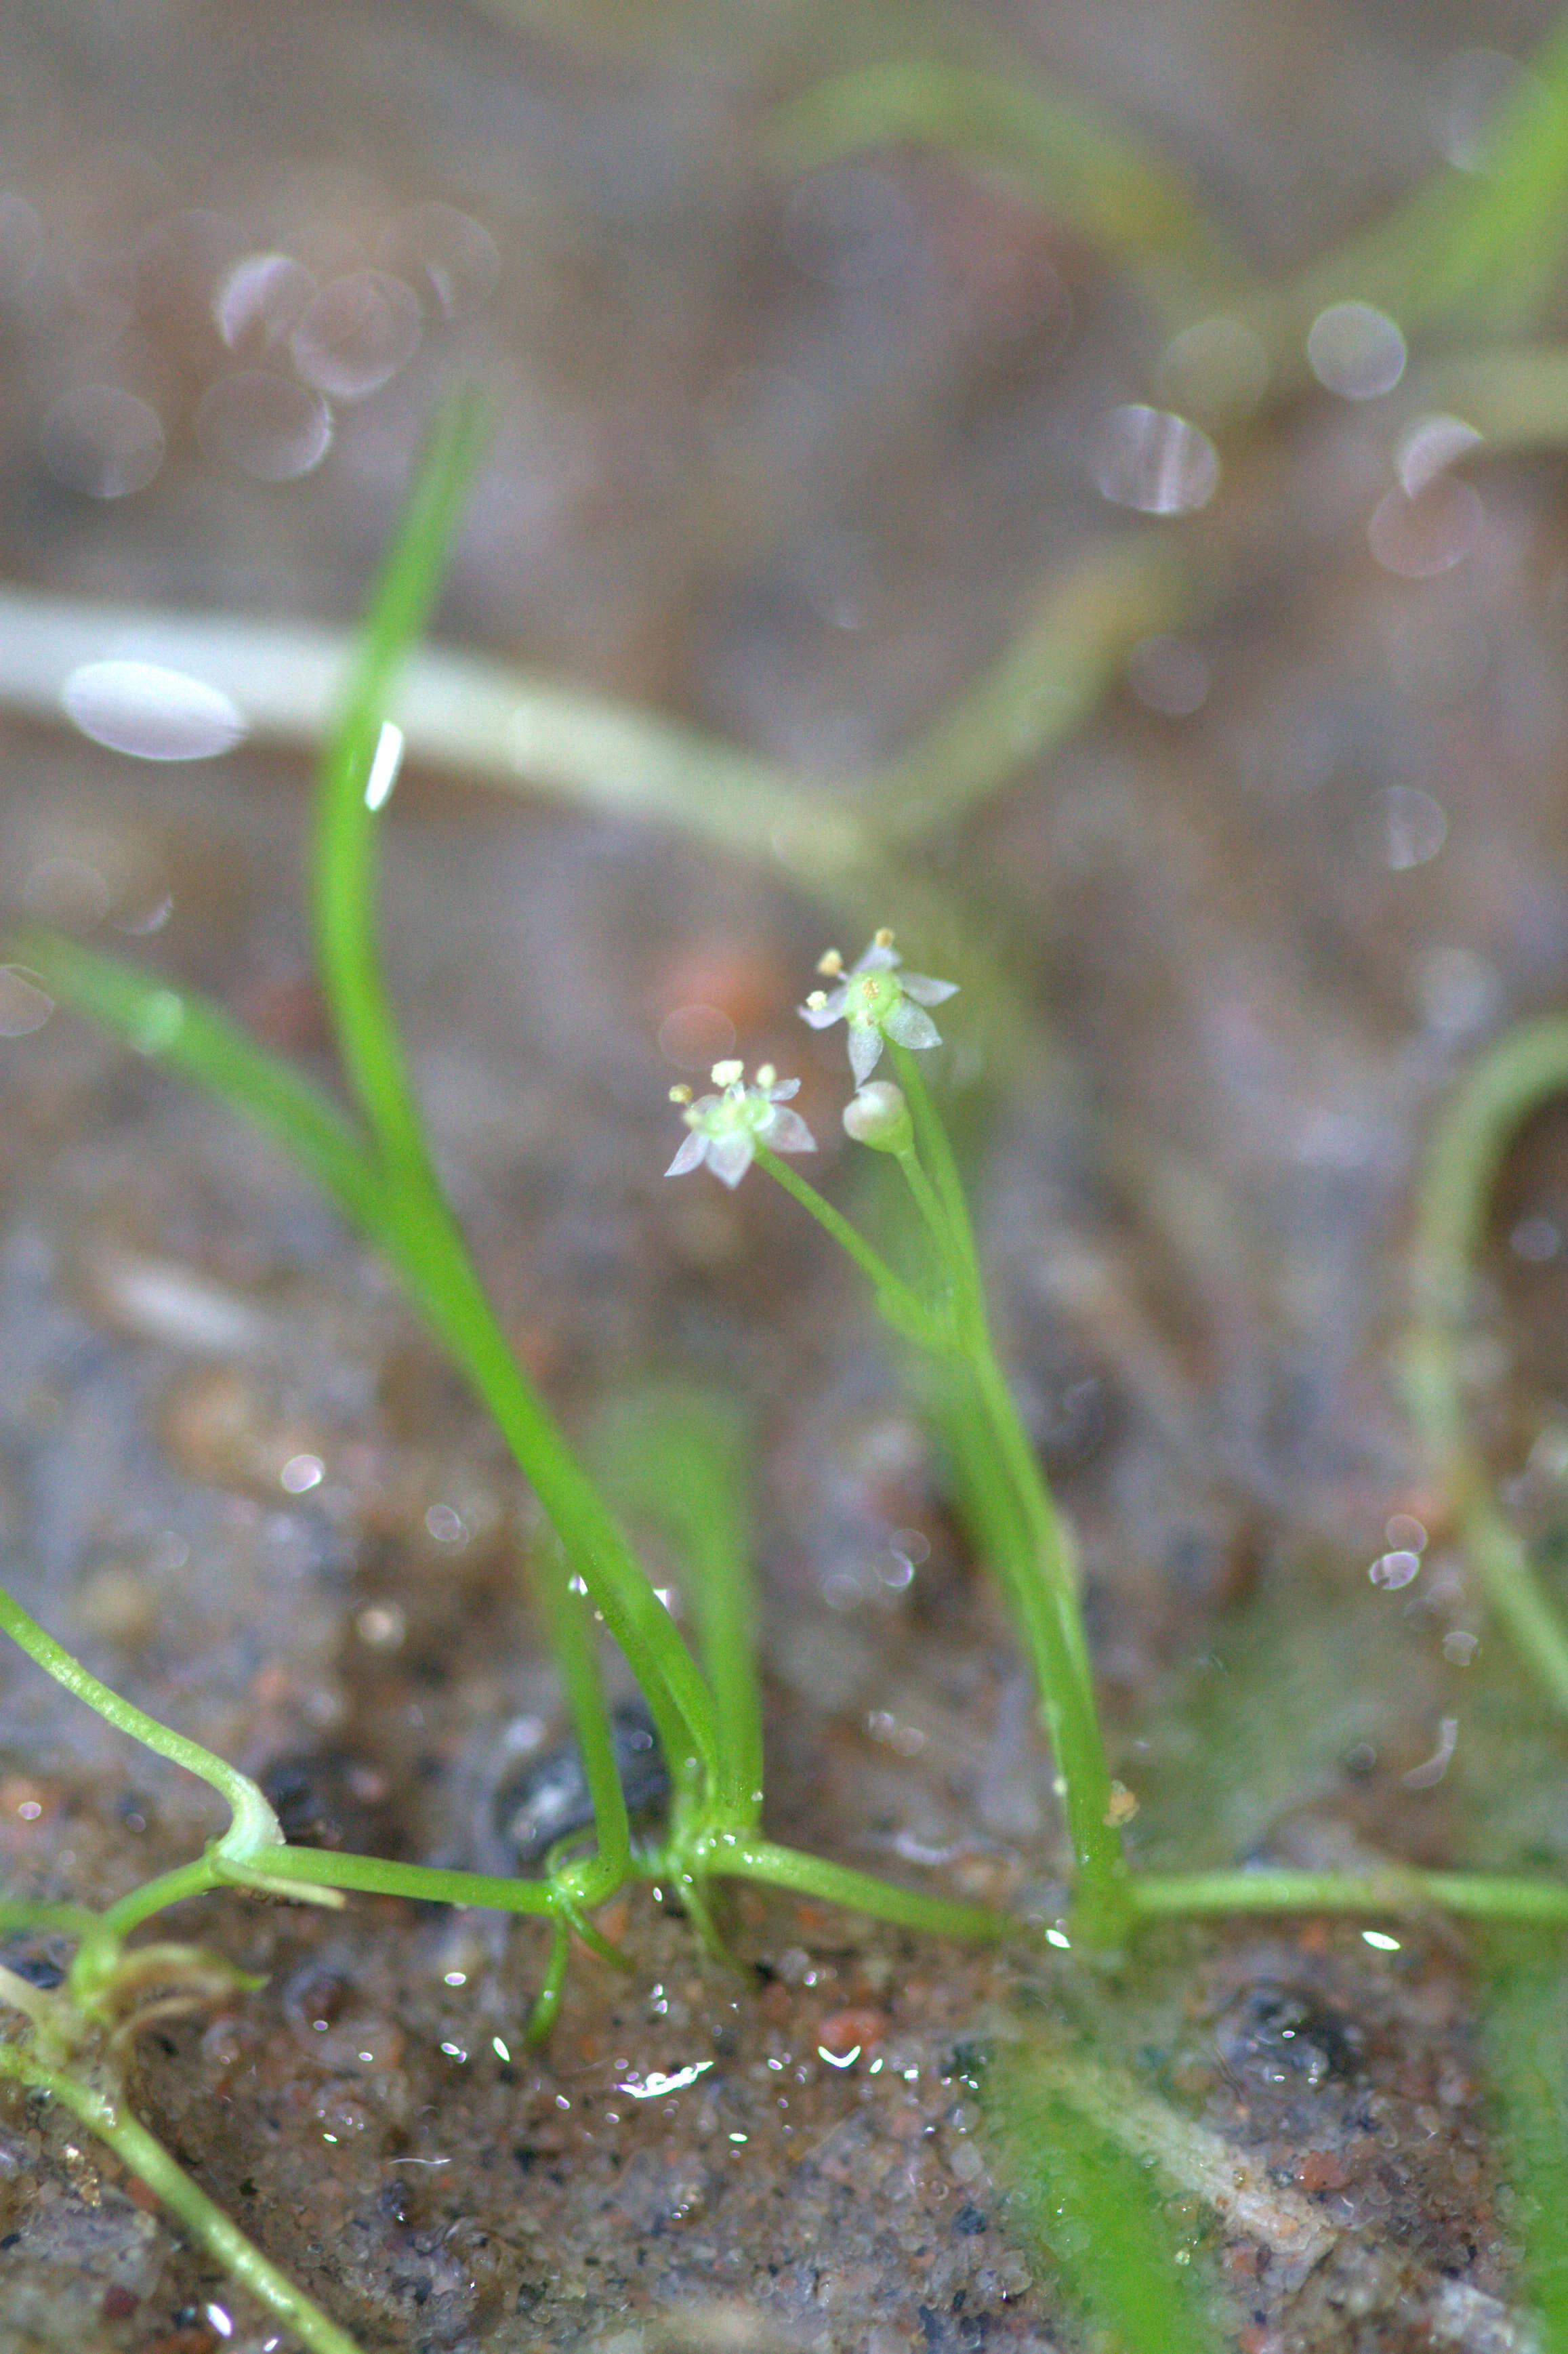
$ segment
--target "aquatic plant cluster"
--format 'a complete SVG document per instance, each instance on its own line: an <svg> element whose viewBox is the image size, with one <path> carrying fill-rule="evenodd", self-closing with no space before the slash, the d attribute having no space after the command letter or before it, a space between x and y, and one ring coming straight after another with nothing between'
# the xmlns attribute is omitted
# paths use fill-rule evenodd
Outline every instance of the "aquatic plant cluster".
<svg viewBox="0 0 1568 2354"><path fill-rule="evenodd" d="M291 1154L400 1277L410 1300L490 1409L539 1500L547 1528L528 1569L578 1743L593 1828L556 1840L536 1877L503 1877L293 1846L254 1782L110 1690L2 1590L0 1626L48 1673L112 1726L206 1781L229 1807L229 1826L202 1854L96 1914L70 1903L0 1899L0 1928L54 1932L76 1943L58 1989L0 1967L1 2073L62 2103L137 2173L232 2276L316 2354L353 2354L346 2334L270 2263L144 2129L125 2100L125 2052L153 2020L238 1999L250 1983L217 1953L136 1935L173 1904L225 1886L331 1908L356 1889L535 1916L549 1934L529 2035L549 2035L575 1938L620 1968L636 1965L605 1930L604 1906L633 1881L669 1888L712 1953L728 1953L715 1891L727 1879L756 1882L938 1935L1037 1939L1054 1953L1119 1951L1152 1921L1245 1912L1351 1914L1378 1924L1436 1911L1557 1939L1568 1923L1568 1885L1558 1876L1431 1871L1134 1871L1122 1846L1131 1799L1109 1773L1070 1543L994 1347L980 1253L957 1161L922 1058L943 1043L931 1013L956 985L908 969L888 928L851 967L829 949L799 1013L813 1030L843 1023L854 1090L842 1115L849 1137L896 1164L906 1225L890 1257L794 1166L816 1143L773 1065L715 1064L712 1094L673 1090L684 1132L668 1175L707 1172L732 1189L753 1169L781 1187L847 1257L898 1343L917 1356L975 1552L997 1583L1033 1676L1068 1837L1074 1877L1058 1914L1035 1922L903 1886L769 1839L749 1565L741 1538L689 1549L689 1642L629 1543L615 1511L503 1333L436 1177L376 954L376 844L405 740L390 716L394 685L422 634L487 427L482 403L465 397L442 411L372 600L318 776L313 877L316 957L349 1101L328 1095L200 997L38 929L9 943L15 970L221 1098ZM1404 334L1471 305L1521 309L1540 277L1540 239L1568 237L1568 32L1559 32L1498 138L1478 195L1425 194L1287 293L1241 298L1185 355L1236 382L1298 350L1320 383L1355 399L1384 390L1404 366ZM1416 1307L1405 1363L1412 1409L1497 1618L1560 1712L1568 1713L1568 1636L1497 1501L1466 1420L1457 1355L1486 1204L1504 1146L1527 1112L1568 1087L1568 1023L1513 1033L1479 1063L1441 1121L1417 1205ZM1093 218L1124 259L1192 263L1216 245L1180 189L1069 103L916 63L846 78L788 111L777 132L797 157L841 153L877 138L920 137L1033 176L1044 202ZM1060 2066L1044 2092L999 2097L998 2137L1022 2148L1041 2206L1089 2225L1080 2292L1139 2354L1205 2342L1194 2305L1167 2270L1128 2143L1107 2148L1104 2086ZM1218 463L1207 434L1172 411L1128 408L1113 419L1097 463L1103 494L1151 515L1191 513L1213 493ZM1497 2073L1538 2193L1526 2253L1552 2347L1568 2343L1563 2238L1559 2103L1526 2070L1510 2080L1505 2037ZM599 1669L602 1629L640 1685L670 1779L668 1820L634 1835ZM1470 425L1407 446L1399 493L1414 508L1484 434ZM683 1453L695 1511L722 1478L699 1411L676 1402L656 1443ZM1554 1984L1535 1948L1500 1981L1499 2013L1533 2035ZM1433 543L1401 507L1372 534L1380 561L1417 567ZM949 811L986 788L985 759L942 780ZM1429 525L1446 548L1469 510L1450 497ZM1120 2228L1128 2253L1119 2269L1105 2254Z"/></svg>

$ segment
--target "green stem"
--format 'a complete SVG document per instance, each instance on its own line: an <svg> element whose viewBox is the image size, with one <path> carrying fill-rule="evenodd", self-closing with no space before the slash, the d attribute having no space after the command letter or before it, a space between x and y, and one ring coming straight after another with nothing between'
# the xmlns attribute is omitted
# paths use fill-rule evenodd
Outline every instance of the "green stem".
<svg viewBox="0 0 1568 2354"><path fill-rule="evenodd" d="M1535 1575L1524 1547L1493 1500L1489 1478L1469 1433L1457 1360L1457 1344L1471 1304L1473 1258L1482 1237L1489 1198L1504 1153L1520 1125L1530 1114L1568 1088L1568 1021L1559 1017L1518 1026L1476 1061L1446 1105L1436 1125L1416 1193L1412 1271L1415 1314L1403 1351L1406 1396L1414 1428L1448 1490L1450 1503L1492 1609L1559 1712L1568 1714L1568 1636Z"/></svg>
<svg viewBox="0 0 1568 2354"><path fill-rule="evenodd" d="M924 1214L939 1248L945 1241L961 1352L974 1405L960 1412L955 1432L970 1452L965 1477L970 1491L987 1497L983 1518L995 1567L1011 1601L1034 1670L1043 1714L1061 1783L1072 1846L1083 1882L1079 1902L1088 1907L1087 1933L1115 1935L1126 1869L1118 1833L1108 1820L1111 1793L1072 1559L1062 1523L993 1352L974 1233L955 1159L915 1053L889 1042L911 1115L919 1161L937 1199ZM1011 1491L1012 1510L996 1491L1004 1486Z"/></svg>
<svg viewBox="0 0 1568 2354"><path fill-rule="evenodd" d="M759 1140L755 1147L756 1162L780 1184L842 1248L868 1279L896 1328L937 1354L947 1347L946 1336L928 1309L841 1213L783 1160Z"/></svg>
<svg viewBox="0 0 1568 2354"><path fill-rule="evenodd" d="M0 1587L0 1628L68 1691L89 1705L115 1728L207 1782L224 1798L231 1811L232 1820L219 1845L221 1853L249 1858L273 1844L281 1845L283 1835L274 1812L257 1786L226 1762L186 1737L160 1723L92 1675Z"/></svg>
<svg viewBox="0 0 1568 2354"><path fill-rule="evenodd" d="M688 1756L698 1755L710 1774L717 1772L718 1745L712 1697L683 1639L597 1490L518 1365L433 1182L421 1212L401 1223L394 1257L403 1279L486 1404L616 1642L625 1654L645 1694L673 1775Z"/></svg>
<svg viewBox="0 0 1568 2354"><path fill-rule="evenodd" d="M933 1935L994 1942L1017 1931L1019 1923L988 1907L906 1890L848 1867L767 1840L726 1833L716 1835L705 1843L703 1861L715 1874L764 1882Z"/></svg>
<svg viewBox="0 0 1568 2354"><path fill-rule="evenodd" d="M351 1090L376 1138L392 1184L426 1175L425 1150L402 1046L382 976L374 931L376 817L366 803L366 784L398 673L423 631L445 571L447 551L489 431L489 405L471 391L449 400L437 417L364 619L340 717L323 749L317 790L313 896L318 969Z"/></svg>
<svg viewBox="0 0 1568 2354"><path fill-rule="evenodd" d="M545 1971L526 2031L526 2040L531 2046L537 2047L546 2040L556 2021L563 1994L569 1955L569 1932L566 1924L558 1919L553 1926L551 1943Z"/></svg>
<svg viewBox="0 0 1568 2354"><path fill-rule="evenodd" d="M983 1318L983 1303L979 1256L964 1189L945 1127L937 1111L916 1052L889 1040L886 1044L912 1116L916 1148L923 1168L928 1172L950 1233L952 1254L960 1264Z"/></svg>
<svg viewBox="0 0 1568 2354"><path fill-rule="evenodd" d="M955 1240L961 1252L962 1237L955 1238L916 1150L912 1143L896 1154L898 1165L937 1251L943 1279L949 1279L950 1266L955 1251Z"/></svg>
<svg viewBox="0 0 1568 2354"><path fill-rule="evenodd" d="M117 2104L66 2071L44 2065L22 2046L0 2043L0 2071L33 2088L48 2092L96 2135L160 2200L197 2243L224 2268L228 2274L297 2337L313 2354L360 2354L355 2343L262 2254L230 2219L194 2183L156 2139Z"/></svg>
<svg viewBox="0 0 1568 2354"><path fill-rule="evenodd" d="M716 1747L711 1697L679 1636L552 1418L520 1371L490 1308L430 1164L414 1091L382 971L376 937L378 813L366 803L366 782L397 673L421 631L442 576L447 548L488 427L484 404L469 396L450 402L440 417L371 598L343 709L320 764L312 900L322 985L350 1087L378 1146L388 1204L374 1232L390 1248L405 1280L492 1410L576 1568L642 1683L673 1767L690 1752L714 1769Z"/></svg>
<svg viewBox="0 0 1568 2354"><path fill-rule="evenodd" d="M554 1914L558 1908L557 1898L547 1882L510 1878L408 1863L356 1854L290 1847L269 1852L264 1868L269 1879L285 1882L296 1880L364 1893L539 1914Z"/></svg>
<svg viewBox="0 0 1568 2354"><path fill-rule="evenodd" d="M615 1758L611 1729L599 1684L583 1596L573 1590L559 1546L549 1540L535 1548L535 1580L576 1732L593 1814L598 1851L581 1901L589 1906L609 1898L628 1876L630 1869L630 1837L625 1798Z"/></svg>
<svg viewBox="0 0 1568 2354"><path fill-rule="evenodd" d="M1568 1884L1505 1875L1426 1871L1394 1867L1362 1878L1335 1872L1252 1871L1138 1874L1129 1881L1126 1894L1135 1915L1140 1919L1255 1912L1407 1914L1441 1910L1469 1916L1545 1925L1568 1923Z"/></svg>

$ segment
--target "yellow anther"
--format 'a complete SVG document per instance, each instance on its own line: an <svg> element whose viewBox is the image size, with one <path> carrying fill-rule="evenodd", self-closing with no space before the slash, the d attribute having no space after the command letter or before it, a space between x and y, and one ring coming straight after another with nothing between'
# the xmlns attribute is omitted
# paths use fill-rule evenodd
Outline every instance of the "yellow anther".
<svg viewBox="0 0 1568 2354"><path fill-rule="evenodd" d="M711 1076L715 1085L726 1087L739 1082L743 1076L743 1063L737 1059L727 1059L716 1063L712 1066Z"/></svg>
<svg viewBox="0 0 1568 2354"><path fill-rule="evenodd" d="M825 1007L827 1001L827 993L820 989L810 992L806 1001L807 1006L813 1011L818 1011Z"/></svg>
<svg viewBox="0 0 1568 2354"><path fill-rule="evenodd" d="M836 977L842 973L843 967L842 953L836 949L829 949L819 960L815 968L818 973L829 977Z"/></svg>
<svg viewBox="0 0 1568 2354"><path fill-rule="evenodd" d="M764 1090L771 1088L776 1084L778 1076L775 1066L768 1062L758 1066L756 1074L756 1084Z"/></svg>
<svg viewBox="0 0 1568 2354"><path fill-rule="evenodd" d="M693 1088L685 1083L679 1083L671 1087L668 1092L668 1098L673 1103L682 1105L690 1104L693 1099Z"/></svg>
<svg viewBox="0 0 1568 2354"><path fill-rule="evenodd" d="M891 928L885 927L877 929L874 935L874 945L882 949L894 946L895 933Z"/></svg>

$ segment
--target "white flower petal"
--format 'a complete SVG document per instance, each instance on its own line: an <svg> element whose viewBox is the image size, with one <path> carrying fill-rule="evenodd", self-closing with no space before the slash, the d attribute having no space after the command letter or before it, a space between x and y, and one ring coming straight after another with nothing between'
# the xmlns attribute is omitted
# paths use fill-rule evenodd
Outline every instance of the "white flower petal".
<svg viewBox="0 0 1568 2354"><path fill-rule="evenodd" d="M942 1002L957 992L959 985L910 971L902 971L899 976L900 985L905 994L923 1005L932 1005Z"/></svg>
<svg viewBox="0 0 1568 2354"><path fill-rule="evenodd" d="M885 945L874 941L852 969L856 973L896 968L902 963L901 955L890 945Z"/></svg>
<svg viewBox="0 0 1568 2354"><path fill-rule="evenodd" d="M748 1129L741 1129L707 1140L707 1162L712 1172L732 1189L736 1186L751 1164L754 1155L754 1137Z"/></svg>
<svg viewBox="0 0 1568 2354"><path fill-rule="evenodd" d="M883 1019L883 1028L886 1035L906 1048L922 1049L940 1044L940 1035L929 1016L915 1004L902 999Z"/></svg>
<svg viewBox="0 0 1568 2354"><path fill-rule="evenodd" d="M781 1108L775 1113L773 1119L763 1133L763 1140L773 1150L789 1153L815 1151L815 1139L801 1117L794 1111Z"/></svg>
<svg viewBox="0 0 1568 2354"><path fill-rule="evenodd" d="M801 1083L798 1077L775 1084L765 1091L767 1098L769 1102L777 1104L789 1100L798 1093Z"/></svg>
<svg viewBox="0 0 1568 2354"><path fill-rule="evenodd" d="M709 1152L709 1139L694 1130L687 1135L666 1172L666 1176L675 1176L688 1172L701 1165Z"/></svg>
<svg viewBox="0 0 1568 2354"><path fill-rule="evenodd" d="M881 1031L874 1026L851 1024L849 1032L849 1054L852 1070L857 1087L863 1086L882 1056L884 1042Z"/></svg>
<svg viewBox="0 0 1568 2354"><path fill-rule="evenodd" d="M819 1030L825 1028L842 1017L847 1001L847 990L841 986L828 995L821 1005L802 1004L797 1008L799 1014L810 1026Z"/></svg>

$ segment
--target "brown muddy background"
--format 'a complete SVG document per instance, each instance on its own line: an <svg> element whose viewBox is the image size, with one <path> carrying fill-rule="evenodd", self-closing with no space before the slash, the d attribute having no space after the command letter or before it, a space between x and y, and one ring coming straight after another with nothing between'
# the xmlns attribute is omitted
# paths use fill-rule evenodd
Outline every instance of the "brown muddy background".
<svg viewBox="0 0 1568 2354"><path fill-rule="evenodd" d="M1438 164L1473 48L1527 55L1541 7L1177 5L437 6L32 0L1 34L0 563L16 588L260 619L351 620L440 389L479 376L499 417L437 634L727 736L828 795L916 734L998 652L1041 586L1087 550L1168 534L1203 592L1068 741L924 854L916 907L885 906L916 966L963 975L942 1072L971 1150L998 1312L1025 1411L1078 1530L1114 1748L1151 1861L1553 1862L1568 1850L1561 1747L1486 1628L1406 1438L1390 1370L1412 1161L1434 1097L1479 1040L1568 991L1561 466L1550 459L1471 467L1485 515L1463 560L1418 578L1374 559L1365 525L1392 482L1393 406L1305 391L1225 441L1216 498L1195 518L1143 524L1098 494L1088 456L1107 410L1148 397L1163 334L1117 270L958 165L896 154L817 178L770 175L758 154L765 107L847 62L919 50L1060 76L1176 159L1264 270L1305 260ZM1072 2344L1052 2274L991 2181L954 2044L1038 2017L1107 2015L1107 2056L1230 2144L1257 2196L1248 2232L1175 2211L1215 2253L1245 2352L1516 2344L1464 1940L1436 1925L1378 1955L1346 1924L1171 1934L1101 1988L1026 1944L1003 1965L761 1896L738 1913L762 1991L725 1981L650 1901L626 1909L634 1980L580 1957L547 2060L520 2056L540 1933L370 1899L336 1918L216 1902L181 1924L269 1978L238 2012L143 2041L144 2112L214 2192L369 2348L796 2347L879 2354ZM517 1345L574 1427L652 1368L720 1382L756 1413L773 1829L916 1883L1050 1910L1057 1835L1025 1683L861 1298L781 1197L661 1176L677 1138L664 1090L731 1042L805 1075L803 1108L828 1146L846 1087L841 1034L811 1038L789 1011L847 907L662 828L492 792L413 767L387 829L387 948L443 1169ZM375 1266L274 1155L173 1081L63 1015L0 1043L0 1526L7 1581L97 1670L285 1796L291 1831L427 1861L494 1863L497 1777L560 1734L516 1572L530 1507L495 1438ZM250 748L185 767L143 764L20 717L4 723L0 868L5 895L215 991L269 1039L326 1068L300 903L307 763ZM183 2354L264 2347L274 2334L54 2120L14 2102L0 2119L0 2348ZM0 1841L16 1888L101 1901L185 1855L215 1827L203 1797L5 1659ZM236 394L213 297L246 252L285 252L323 283L374 268L410 289L405 363L333 404L331 449L297 481L258 480L284 429ZM1499 1473L1546 1543L1564 1525L1568 1166L1550 1119L1514 1156L1500 1201L1485 1361ZM1426 1515L1420 1577L1391 1592L1366 1573ZM617 2085L711 2061L665 2102ZM846 1203L865 1178L832 1147L821 1177Z"/></svg>

